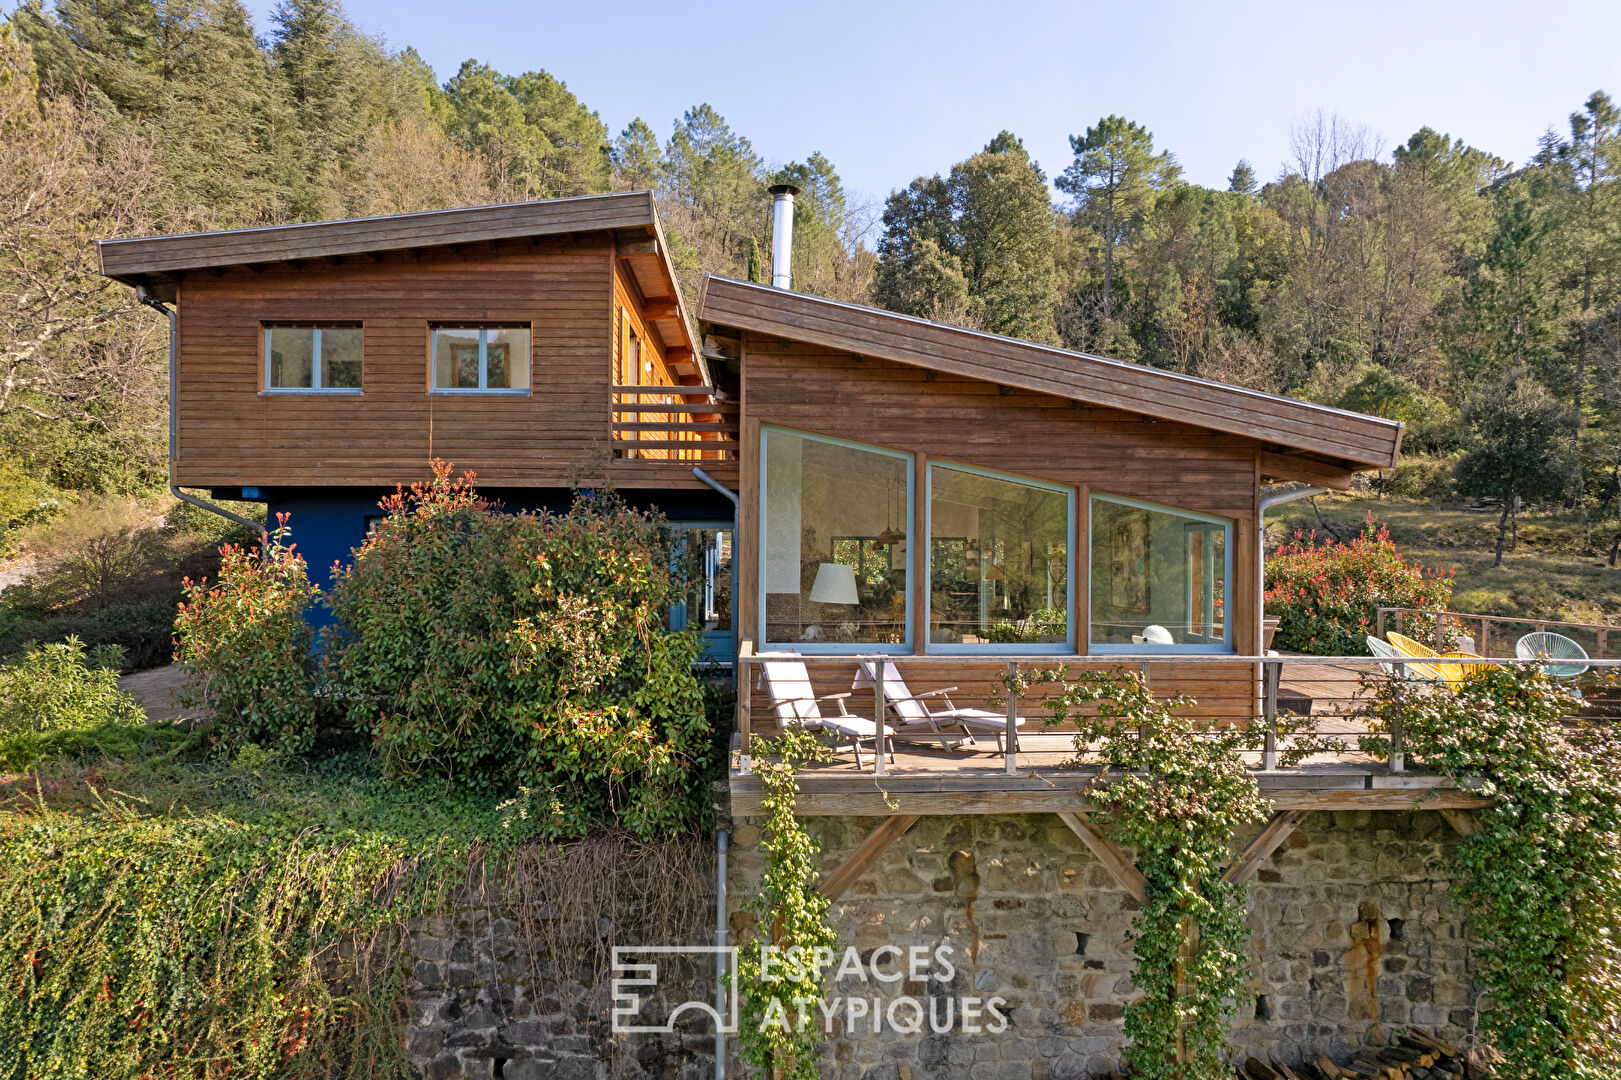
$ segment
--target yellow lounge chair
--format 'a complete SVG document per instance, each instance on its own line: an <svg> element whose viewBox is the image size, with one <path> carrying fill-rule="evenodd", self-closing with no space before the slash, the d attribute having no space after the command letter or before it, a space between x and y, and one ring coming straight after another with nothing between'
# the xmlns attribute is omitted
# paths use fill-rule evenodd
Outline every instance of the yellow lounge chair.
<svg viewBox="0 0 1621 1080"><path fill-rule="evenodd" d="M1415 640L1395 632L1387 632L1386 637L1389 644L1403 654L1416 659L1477 658L1475 654L1463 652L1442 654ZM1412 667L1423 669L1419 673L1455 686L1460 684L1476 665L1436 663L1416 665Z"/></svg>

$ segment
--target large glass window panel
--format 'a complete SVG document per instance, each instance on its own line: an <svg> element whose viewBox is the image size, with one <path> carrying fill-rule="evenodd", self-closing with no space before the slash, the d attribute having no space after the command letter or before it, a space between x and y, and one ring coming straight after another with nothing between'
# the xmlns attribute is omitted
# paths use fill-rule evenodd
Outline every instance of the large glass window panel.
<svg viewBox="0 0 1621 1080"><path fill-rule="evenodd" d="M314 389L315 327L278 326L265 328L265 339L269 362L268 367L267 389Z"/></svg>
<svg viewBox="0 0 1621 1080"><path fill-rule="evenodd" d="M908 549L911 460L905 455L768 428L764 436L762 572L763 640L795 647L904 647L908 641Z"/></svg>
<svg viewBox="0 0 1621 1080"><path fill-rule="evenodd" d="M1068 608L1071 495L1065 490L950 466L930 465L930 529L929 626L931 643L949 645L1065 645L1070 641Z"/></svg>
<svg viewBox="0 0 1621 1080"><path fill-rule="evenodd" d="M322 329L320 350L323 387L335 389L361 389L363 330L358 327L333 327Z"/></svg>
<svg viewBox="0 0 1621 1080"><path fill-rule="evenodd" d="M1224 648L1230 645L1227 586L1229 572L1230 524L1217 519L1096 496L1091 503L1090 641L1093 645L1124 648L1139 647L1151 651L1183 647Z"/></svg>

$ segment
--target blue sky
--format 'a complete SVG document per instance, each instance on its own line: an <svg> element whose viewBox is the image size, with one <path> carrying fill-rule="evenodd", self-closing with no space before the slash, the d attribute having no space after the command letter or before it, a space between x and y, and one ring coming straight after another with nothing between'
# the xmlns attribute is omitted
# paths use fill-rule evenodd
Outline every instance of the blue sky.
<svg viewBox="0 0 1621 1080"><path fill-rule="evenodd" d="M707 100L772 163L784 163L819 149L829 156L851 189L877 199L919 174L947 169L1005 127L1017 133L1051 176L1071 160L1067 139L1110 112L1146 125L1195 182L1221 185L1241 155L1269 178L1287 158L1291 121L1320 108L1367 126L1388 150L1425 123L1513 161L1525 161L1545 127L1558 126L1596 88L1621 98L1621 2L1373 1L1352 4L1203 2L1183 3L864 2L671 4L540 0L345 0L353 21L397 46L414 45L444 81L469 56L511 73L542 67L559 77L616 132L640 114L664 137L684 108ZM274 0L249 0L263 32Z"/></svg>

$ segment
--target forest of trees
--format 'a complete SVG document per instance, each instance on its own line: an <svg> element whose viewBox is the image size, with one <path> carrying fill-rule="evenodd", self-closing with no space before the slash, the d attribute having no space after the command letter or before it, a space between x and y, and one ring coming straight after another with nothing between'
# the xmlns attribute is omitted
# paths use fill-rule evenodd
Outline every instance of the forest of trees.
<svg viewBox="0 0 1621 1080"><path fill-rule="evenodd" d="M707 271L762 280L769 275L769 183L787 180L804 189L796 217L795 288L1401 419L1408 423L1406 449L1442 463L1424 476L1461 495L1558 501L1601 519L1621 513L1621 116L1601 91L1549 126L1531 160L1517 165L1425 126L1391 149L1345 119L1318 113L1295 123L1290 163L1269 179L1239 159L1224 190L1191 184L1145 126L1118 116L1076 119L1072 159L1050 178L1009 131L868 207L847 196L833 163L815 151L787 165L768 162L708 104L697 104L663 129L639 117L617 134L544 69L511 75L470 59L443 82L419 56L358 32L335 0L284 0L261 29L237 0L26 0L0 28L0 498L0 526L54 491L139 491L162 479L164 381L162 321L96 275L95 239L155 232L231 227L644 188L656 190L684 289Z"/></svg>

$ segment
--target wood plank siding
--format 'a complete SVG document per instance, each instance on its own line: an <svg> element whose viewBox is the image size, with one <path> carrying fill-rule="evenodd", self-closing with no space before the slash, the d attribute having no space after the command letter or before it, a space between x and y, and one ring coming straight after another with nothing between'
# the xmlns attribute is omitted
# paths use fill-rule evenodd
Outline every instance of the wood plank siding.
<svg viewBox="0 0 1621 1080"><path fill-rule="evenodd" d="M1343 468L1389 467L1396 461L1402 430L1400 423L1111 360L745 282L706 276L699 316L706 321L867 356L881 357L940 373L982 379L1006 387L1039 392L1239 436L1316 455Z"/></svg>
<svg viewBox="0 0 1621 1080"><path fill-rule="evenodd" d="M554 487L605 477L620 487L702 487L689 471L645 462L611 460L611 417L617 299L624 298L611 233L595 232L557 237L525 238L346 258L186 272L179 281L177 483L189 486L384 486L421 480L435 456L477 472L481 486ZM361 323L364 331L361 395L264 394L261 326L280 321ZM430 394L429 385L430 324L522 323L532 327L531 386L528 395ZM644 327L645 339L663 363L665 343Z"/></svg>

